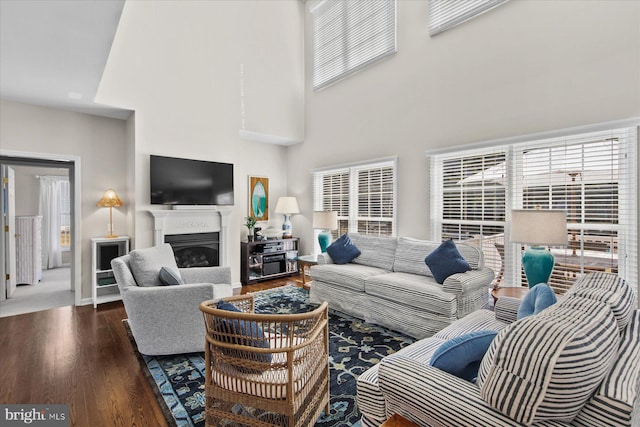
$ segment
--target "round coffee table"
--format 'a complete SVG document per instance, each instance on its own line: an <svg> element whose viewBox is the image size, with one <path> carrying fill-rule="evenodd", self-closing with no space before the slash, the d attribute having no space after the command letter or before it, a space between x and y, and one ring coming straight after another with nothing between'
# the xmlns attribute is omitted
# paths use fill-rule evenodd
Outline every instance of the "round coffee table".
<svg viewBox="0 0 640 427"><path fill-rule="evenodd" d="M500 288L493 289L491 293L494 299L494 305L498 300L499 298L504 296L517 298L522 300L529 290L529 287L498 287Z"/></svg>

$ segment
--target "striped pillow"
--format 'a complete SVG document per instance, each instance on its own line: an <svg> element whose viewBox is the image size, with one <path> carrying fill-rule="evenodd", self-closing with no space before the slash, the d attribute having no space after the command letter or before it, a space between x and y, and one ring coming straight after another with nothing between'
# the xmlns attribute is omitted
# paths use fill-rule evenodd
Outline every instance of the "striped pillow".
<svg viewBox="0 0 640 427"><path fill-rule="evenodd" d="M577 297L581 297L603 302L609 306L617 320L620 332L624 330L632 318L633 312L637 306L637 297L633 288L623 279L616 274L601 272L593 272L580 277L566 294L566 298Z"/></svg>
<svg viewBox="0 0 640 427"><path fill-rule="evenodd" d="M374 267L381 268L388 271L392 271L397 245L397 238L378 236L363 235L355 233L348 233L353 244L361 251L361 255L352 260L353 263Z"/></svg>
<svg viewBox="0 0 640 427"><path fill-rule="evenodd" d="M483 399L496 410L520 423L527 425L546 420L572 421L609 371L616 355L620 339L615 318L606 304L596 301L577 297L565 300L536 315L524 318L512 324L499 333L484 357L478 376L478 385Z"/></svg>

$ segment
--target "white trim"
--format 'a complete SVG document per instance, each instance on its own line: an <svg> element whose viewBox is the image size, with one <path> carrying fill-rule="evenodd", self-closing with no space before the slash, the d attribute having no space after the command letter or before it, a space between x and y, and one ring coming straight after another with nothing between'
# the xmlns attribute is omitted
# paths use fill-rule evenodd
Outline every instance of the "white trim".
<svg viewBox="0 0 640 427"><path fill-rule="evenodd" d="M458 151L488 148L504 145L509 145L517 143L550 138L563 137L568 135L610 130L617 128L623 128L640 126L640 117L633 117L631 118L616 120L587 125L565 128L542 132L526 134L471 143L451 147L431 149L425 151L425 156L431 156L443 154L454 153Z"/></svg>
<svg viewBox="0 0 640 427"><path fill-rule="evenodd" d="M73 238L71 243L73 252L73 260L71 268L72 273L71 277L72 281L71 286L75 293L75 306L83 305L82 292L82 270L81 257L82 253L81 204L81 156L59 154L24 152L0 149L0 156L23 158L36 160L48 160L69 162L73 162L74 166L73 171L74 193L73 220Z"/></svg>
<svg viewBox="0 0 640 427"><path fill-rule="evenodd" d="M387 157L360 161L349 163L335 165L312 169L310 169L310 174L313 174L325 172L358 167L361 166L374 167L379 164L394 162L394 166L397 166L398 155Z"/></svg>
<svg viewBox="0 0 640 427"><path fill-rule="evenodd" d="M241 129L239 132L239 138L248 141L272 144L276 145L289 146L301 143L304 141L294 139L292 138L258 132Z"/></svg>

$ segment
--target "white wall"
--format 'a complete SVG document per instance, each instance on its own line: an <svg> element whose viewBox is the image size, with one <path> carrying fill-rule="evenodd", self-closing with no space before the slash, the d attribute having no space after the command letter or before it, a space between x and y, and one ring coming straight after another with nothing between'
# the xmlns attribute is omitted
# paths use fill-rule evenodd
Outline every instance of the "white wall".
<svg viewBox="0 0 640 427"><path fill-rule="evenodd" d="M153 227L149 211L149 154L234 163L235 205L230 216L229 235L231 242L229 249L233 281L239 281L241 238L246 235L244 219L248 212L248 175L270 177L270 216L272 224L280 226L282 215L272 213L278 197L287 194L287 151L286 147L245 141L239 138L240 128L300 140L303 133L303 78L302 3L297 1L271 1L267 2L233 1L198 2L155 1L126 3L96 99L100 102L135 110L135 247L151 246Z"/></svg>
<svg viewBox="0 0 640 427"><path fill-rule="evenodd" d="M308 230L302 237L303 247L310 252L312 231L309 227L312 209L310 169L355 161L398 155L398 234L428 239L429 214L428 166L424 150L460 145L487 140L640 116L640 2L616 1L512 1L460 26L432 38L427 35L427 1L398 1L398 54L319 92L312 91L312 47L310 14L306 13L305 48L306 52L305 143L289 149L289 193L298 196L303 215L293 216L294 228Z"/></svg>
<svg viewBox="0 0 640 427"><path fill-rule="evenodd" d="M15 215L38 215L39 209L40 181L36 177L45 175L56 176L68 176L68 170L50 167L11 166L15 172L15 186L16 190L15 199Z"/></svg>
<svg viewBox="0 0 640 427"><path fill-rule="evenodd" d="M91 253L90 238L104 236L108 232L109 215L106 209L95 205L108 187L118 191L125 191L127 180L127 173L125 159L125 121L0 100L0 146L3 150L35 153L77 156L81 158L81 227L82 239L81 252L82 298L91 298ZM124 199L125 206L113 210L114 231L122 235L127 234L126 221L128 199Z"/></svg>

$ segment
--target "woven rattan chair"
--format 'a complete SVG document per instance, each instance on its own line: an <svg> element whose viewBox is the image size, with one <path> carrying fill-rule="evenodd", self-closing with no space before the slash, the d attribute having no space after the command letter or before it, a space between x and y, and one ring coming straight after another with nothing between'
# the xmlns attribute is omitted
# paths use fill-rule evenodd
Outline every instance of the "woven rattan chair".
<svg viewBox="0 0 640 427"><path fill-rule="evenodd" d="M205 350L206 376L205 384L206 400L206 425L210 427L222 425L275 426L312 426L324 408L328 414L329 406L328 316L328 306L326 302L312 312L297 314L254 314L253 295L249 294L224 298L225 302L232 304L239 312L217 309L218 301L201 302L200 309L204 315L207 344Z"/></svg>

